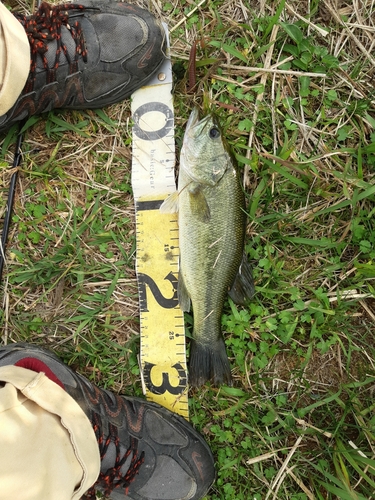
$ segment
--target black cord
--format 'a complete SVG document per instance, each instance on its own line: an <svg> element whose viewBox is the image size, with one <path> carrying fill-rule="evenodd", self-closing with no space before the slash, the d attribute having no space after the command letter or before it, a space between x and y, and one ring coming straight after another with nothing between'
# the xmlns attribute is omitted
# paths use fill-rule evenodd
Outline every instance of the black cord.
<svg viewBox="0 0 375 500"><path fill-rule="evenodd" d="M25 122L21 122L19 126L12 168L16 169L15 170L11 177L5 214L4 219L3 229L1 238L0 253L0 282L1 284L3 270L5 259L6 246L7 242L12 213L15 194L17 180L18 178L18 168L21 162L22 155L21 148L23 138L23 134L21 131Z"/></svg>

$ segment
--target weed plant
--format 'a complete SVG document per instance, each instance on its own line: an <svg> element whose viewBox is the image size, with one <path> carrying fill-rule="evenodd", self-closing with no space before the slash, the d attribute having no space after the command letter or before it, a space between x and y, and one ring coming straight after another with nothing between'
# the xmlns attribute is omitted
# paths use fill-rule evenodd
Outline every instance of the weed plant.
<svg viewBox="0 0 375 500"><path fill-rule="evenodd" d="M246 252L253 268L257 294L248 308L237 308L228 298L222 323L234 378L233 387L206 387L190 392L191 423L206 437L216 458L217 480L207 500L297 500L316 499L367 500L375 497L375 338L375 181L375 5L373 1L313 0L230 0L162 2L139 2L169 23L174 77L176 144L179 153L188 112L206 94L217 113L244 180L248 214ZM117 392L142 395L137 356L139 345L138 299L135 275L135 218L130 178L131 149L130 105L128 101L102 110L51 113L28 121L1 296L3 306L0 316L2 342L28 341L54 349L68 364L101 385ZM2 137L0 168L4 210L16 130L12 129ZM189 56L193 42L197 42L197 84L193 93L187 93Z"/></svg>

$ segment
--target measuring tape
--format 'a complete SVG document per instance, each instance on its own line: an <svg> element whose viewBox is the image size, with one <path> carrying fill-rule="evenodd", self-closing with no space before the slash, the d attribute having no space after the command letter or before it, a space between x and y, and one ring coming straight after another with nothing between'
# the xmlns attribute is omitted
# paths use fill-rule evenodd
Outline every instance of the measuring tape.
<svg viewBox="0 0 375 500"><path fill-rule="evenodd" d="M186 360L184 322L183 314L178 304L177 291L178 259L179 255L177 214L162 214L159 209L165 198L176 189L174 173L175 159L174 132L174 118L172 92L172 72L170 59L166 59L158 73L146 86L133 93L132 98L133 138L132 181L136 212L136 269L138 282L140 309L140 337L141 341L140 356L141 373L144 391L147 398L160 404L188 419L187 371Z"/></svg>

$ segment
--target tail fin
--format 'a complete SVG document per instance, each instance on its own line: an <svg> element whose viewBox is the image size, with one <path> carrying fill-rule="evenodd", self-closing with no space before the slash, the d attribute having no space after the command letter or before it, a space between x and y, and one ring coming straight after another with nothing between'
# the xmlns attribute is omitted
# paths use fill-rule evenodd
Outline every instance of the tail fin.
<svg viewBox="0 0 375 500"><path fill-rule="evenodd" d="M232 381L230 365L226 352L224 340L221 338L211 344L202 344L194 340L191 341L190 348L189 373L189 384L193 387L199 387L209 380L210 380L216 385L224 384L231 385Z"/></svg>

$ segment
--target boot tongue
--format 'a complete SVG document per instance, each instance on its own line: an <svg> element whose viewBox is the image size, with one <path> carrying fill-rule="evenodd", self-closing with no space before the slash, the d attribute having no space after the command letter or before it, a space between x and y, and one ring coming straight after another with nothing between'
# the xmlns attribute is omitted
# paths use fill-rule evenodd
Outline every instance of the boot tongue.
<svg viewBox="0 0 375 500"><path fill-rule="evenodd" d="M21 359L13 364L16 366L28 369L38 373L42 372L51 380L65 390L64 384L58 378L54 373L45 363L38 359L31 357L27 357Z"/></svg>

